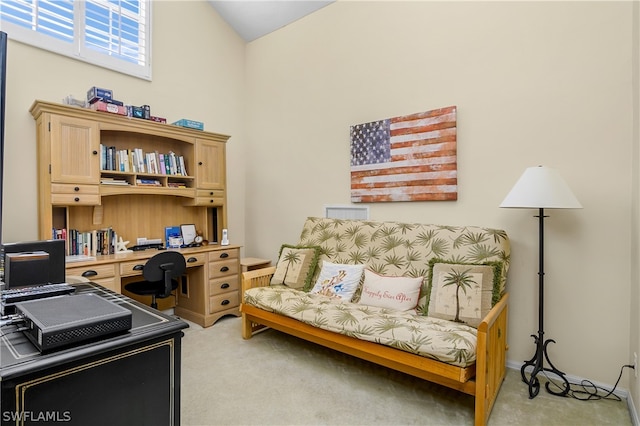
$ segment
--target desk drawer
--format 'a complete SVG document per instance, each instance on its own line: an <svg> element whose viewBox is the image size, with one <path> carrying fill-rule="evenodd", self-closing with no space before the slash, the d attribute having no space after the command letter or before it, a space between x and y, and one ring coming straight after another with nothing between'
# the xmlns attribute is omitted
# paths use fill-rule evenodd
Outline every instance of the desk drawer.
<svg viewBox="0 0 640 426"><path fill-rule="evenodd" d="M131 276L142 275L144 266L149 259L139 259L137 260L129 261L120 263L120 276ZM138 268L140 269L133 269Z"/></svg>
<svg viewBox="0 0 640 426"><path fill-rule="evenodd" d="M237 291L233 291L235 292L226 293L210 297L209 313L214 313L225 310L237 307L239 306L239 296Z"/></svg>
<svg viewBox="0 0 640 426"><path fill-rule="evenodd" d="M194 266L197 266L204 265L207 260L207 254L205 253L195 253L193 254L186 254L184 255L186 263L187 268Z"/></svg>
<svg viewBox="0 0 640 426"><path fill-rule="evenodd" d="M99 187L96 185L85 185L63 184L51 184L51 194L67 194L90 195L99 195Z"/></svg>
<svg viewBox="0 0 640 426"><path fill-rule="evenodd" d="M58 205L99 205L101 200L100 195L86 194L88 195L78 194L51 194L51 204Z"/></svg>
<svg viewBox="0 0 640 426"><path fill-rule="evenodd" d="M56 184L51 184L51 203L55 205L99 205L101 200L99 193L99 187L95 185Z"/></svg>
<svg viewBox="0 0 640 426"><path fill-rule="evenodd" d="M227 249L214 251L209 254L209 261L214 262L219 260L238 259L239 257L239 249L235 248Z"/></svg>
<svg viewBox="0 0 640 426"><path fill-rule="evenodd" d="M95 281L99 279L108 278L113 278L116 274L115 264L101 264L99 265L93 265L81 267L66 268L66 275L83 276L91 281Z"/></svg>
<svg viewBox="0 0 640 426"><path fill-rule="evenodd" d="M224 191L218 190L196 190L196 194L195 205L202 206L220 206L224 205L225 200L224 195Z"/></svg>
<svg viewBox="0 0 640 426"><path fill-rule="evenodd" d="M237 274L235 275L221 278L213 279L209 280L209 294L213 296L219 294L232 291L236 291L237 292L240 287L239 284L239 278Z"/></svg>
<svg viewBox="0 0 640 426"><path fill-rule="evenodd" d="M220 277L224 277L232 275L238 275L239 271L239 264L238 259L229 259L231 260L218 261L209 263L209 278L214 279Z"/></svg>
<svg viewBox="0 0 640 426"><path fill-rule="evenodd" d="M112 278L100 279L91 279L91 281L117 293L121 293L120 283L119 278L117 282L116 281L115 277L110 277Z"/></svg>

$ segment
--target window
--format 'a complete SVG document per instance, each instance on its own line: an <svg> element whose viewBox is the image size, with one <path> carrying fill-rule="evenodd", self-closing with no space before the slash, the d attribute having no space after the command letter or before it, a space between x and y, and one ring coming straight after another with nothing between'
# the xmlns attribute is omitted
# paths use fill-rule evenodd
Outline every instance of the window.
<svg viewBox="0 0 640 426"><path fill-rule="evenodd" d="M150 54L151 50L150 0L87 0L83 1L63 0L1 0L0 5L0 28L12 39L110 69L150 80L151 76Z"/></svg>

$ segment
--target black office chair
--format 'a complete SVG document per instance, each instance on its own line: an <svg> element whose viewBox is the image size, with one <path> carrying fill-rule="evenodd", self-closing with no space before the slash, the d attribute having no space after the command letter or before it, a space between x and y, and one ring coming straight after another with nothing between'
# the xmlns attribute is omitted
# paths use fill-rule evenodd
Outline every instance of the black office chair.
<svg viewBox="0 0 640 426"><path fill-rule="evenodd" d="M157 310L157 298L165 298L171 295L172 291L178 287L178 282L175 278L180 277L184 272L186 268L186 263L182 254L172 251L166 251L155 255L144 264L143 268L143 273L144 281L130 283L125 285L125 289L134 294L144 296L151 295L152 299L151 307Z"/></svg>

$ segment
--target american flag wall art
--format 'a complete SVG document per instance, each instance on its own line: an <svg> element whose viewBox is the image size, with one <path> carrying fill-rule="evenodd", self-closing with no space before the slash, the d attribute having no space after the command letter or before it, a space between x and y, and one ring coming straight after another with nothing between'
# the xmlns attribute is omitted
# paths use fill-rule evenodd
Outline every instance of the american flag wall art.
<svg viewBox="0 0 640 426"><path fill-rule="evenodd" d="M351 154L351 201L355 203L452 200L457 200L457 158L456 106L350 126Z"/></svg>

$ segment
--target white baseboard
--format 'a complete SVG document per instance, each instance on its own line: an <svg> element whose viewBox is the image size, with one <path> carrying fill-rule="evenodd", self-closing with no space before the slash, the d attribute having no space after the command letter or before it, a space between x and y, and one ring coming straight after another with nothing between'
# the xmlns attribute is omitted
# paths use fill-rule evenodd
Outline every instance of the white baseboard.
<svg viewBox="0 0 640 426"><path fill-rule="evenodd" d="M627 398L627 403L631 417L632 425L636 426L640 426L640 421L638 417L638 414L633 401L633 398Z"/></svg>

